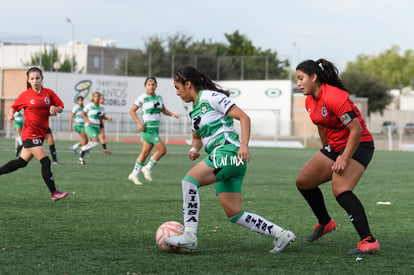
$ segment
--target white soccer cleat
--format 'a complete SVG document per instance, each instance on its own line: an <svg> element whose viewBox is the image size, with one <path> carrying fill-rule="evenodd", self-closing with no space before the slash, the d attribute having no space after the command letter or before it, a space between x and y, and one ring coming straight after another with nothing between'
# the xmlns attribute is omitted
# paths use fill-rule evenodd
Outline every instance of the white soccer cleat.
<svg viewBox="0 0 414 275"><path fill-rule="evenodd" d="M144 175L145 179L149 181L153 181L152 180L151 172L145 165L141 170Z"/></svg>
<svg viewBox="0 0 414 275"><path fill-rule="evenodd" d="M77 149L76 149L72 146L69 148L76 156L78 152Z"/></svg>
<svg viewBox="0 0 414 275"><path fill-rule="evenodd" d="M128 177L128 180L132 181L132 182L137 185L141 185L143 184L139 181L138 177L131 173Z"/></svg>
<svg viewBox="0 0 414 275"><path fill-rule="evenodd" d="M280 253L288 246L296 240L296 237L294 233L290 231L285 231L280 237L276 238L275 238L273 242L275 246L274 247L271 251L268 252L272 253Z"/></svg>
<svg viewBox="0 0 414 275"><path fill-rule="evenodd" d="M188 234L184 233L181 235L172 237L168 237L164 238L163 242L171 246L179 248L186 248L192 251L195 251L197 247L198 244L197 237L191 238Z"/></svg>
<svg viewBox="0 0 414 275"><path fill-rule="evenodd" d="M78 162L80 165L84 165L87 163L85 161L81 156L78 161Z"/></svg>

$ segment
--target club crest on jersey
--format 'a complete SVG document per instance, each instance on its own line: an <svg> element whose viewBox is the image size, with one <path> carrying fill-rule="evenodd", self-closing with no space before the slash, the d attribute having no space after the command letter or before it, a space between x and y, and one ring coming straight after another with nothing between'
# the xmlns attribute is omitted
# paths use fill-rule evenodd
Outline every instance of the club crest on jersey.
<svg viewBox="0 0 414 275"><path fill-rule="evenodd" d="M45 97L44 102L45 100L46 105L50 105L50 101L49 97Z"/></svg>
<svg viewBox="0 0 414 275"><path fill-rule="evenodd" d="M321 115L324 117L326 117L328 114L327 108L325 106L321 108Z"/></svg>
<svg viewBox="0 0 414 275"><path fill-rule="evenodd" d="M204 115L207 111L207 107L204 102L203 104L202 102L201 107L201 111Z"/></svg>

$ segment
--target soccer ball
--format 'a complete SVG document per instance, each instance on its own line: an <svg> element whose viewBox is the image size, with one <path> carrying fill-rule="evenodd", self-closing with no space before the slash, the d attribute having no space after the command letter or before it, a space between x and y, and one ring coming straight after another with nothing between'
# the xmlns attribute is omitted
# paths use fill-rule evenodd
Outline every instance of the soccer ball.
<svg viewBox="0 0 414 275"><path fill-rule="evenodd" d="M164 223L157 229L156 234L156 241L161 250L165 251L166 252L178 252L180 248L173 247L167 244L162 240L167 237L171 237L183 234L184 230L184 226L178 222L174 221L169 221Z"/></svg>

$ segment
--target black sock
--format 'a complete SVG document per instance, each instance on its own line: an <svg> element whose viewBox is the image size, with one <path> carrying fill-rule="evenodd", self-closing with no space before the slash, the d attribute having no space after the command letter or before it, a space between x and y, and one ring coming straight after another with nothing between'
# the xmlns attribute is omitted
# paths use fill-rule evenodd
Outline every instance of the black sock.
<svg viewBox="0 0 414 275"><path fill-rule="evenodd" d="M44 181L51 193L52 193L55 191L56 191L55 183L52 172L51 171L51 162L49 158L47 156L40 160L41 166L42 178L43 176Z"/></svg>
<svg viewBox="0 0 414 275"><path fill-rule="evenodd" d="M102 146L105 151L106 149L106 143L103 143Z"/></svg>
<svg viewBox="0 0 414 275"><path fill-rule="evenodd" d="M0 168L0 175L12 172L20 168L22 168L26 166L28 162L27 162L23 159L20 156L19 158L14 160L10 161L1 167Z"/></svg>
<svg viewBox="0 0 414 275"><path fill-rule="evenodd" d="M361 240L371 236L371 241L375 241L375 239L371 234L368 222L364 208L362 204L359 200L353 193L352 191L346 191L337 196L336 200L345 210L348 213L350 221L352 222L355 228L361 239Z"/></svg>
<svg viewBox="0 0 414 275"><path fill-rule="evenodd" d="M49 145L50 150L52 157L53 161L57 162L57 155L56 151L55 144L51 144L53 145Z"/></svg>
<svg viewBox="0 0 414 275"><path fill-rule="evenodd" d="M317 188L306 190L298 189L308 203L318 220L318 223L322 225L326 225L330 222L331 218L328 213L325 205L323 195L319 188L317 186Z"/></svg>

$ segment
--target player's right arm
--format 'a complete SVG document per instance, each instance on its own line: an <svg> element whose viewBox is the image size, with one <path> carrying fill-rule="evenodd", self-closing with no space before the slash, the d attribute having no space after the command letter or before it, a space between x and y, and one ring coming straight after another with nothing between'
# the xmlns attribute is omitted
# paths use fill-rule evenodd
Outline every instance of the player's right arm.
<svg viewBox="0 0 414 275"><path fill-rule="evenodd" d="M73 119L75 115L76 114L72 112L69 120L69 132L72 132L73 126Z"/></svg>
<svg viewBox="0 0 414 275"><path fill-rule="evenodd" d="M135 104L134 103L130 110L130 114L134 120L137 124L138 125L138 129L141 131L145 131L145 127L143 123L142 123L138 117L137 113L136 113L139 108L139 106Z"/></svg>
<svg viewBox="0 0 414 275"><path fill-rule="evenodd" d="M88 119L87 114L88 113L84 111L86 110L82 111L82 117L89 126L92 126L92 122Z"/></svg>
<svg viewBox="0 0 414 275"><path fill-rule="evenodd" d="M325 146L327 146L329 144L325 134L323 126L319 126L318 124L317 128L318 126L318 131L322 145Z"/></svg>
<svg viewBox="0 0 414 275"><path fill-rule="evenodd" d="M9 119L8 117L9 122L13 122L15 118L14 114L17 112L14 108L10 108L9 115Z"/></svg>
<svg viewBox="0 0 414 275"><path fill-rule="evenodd" d="M192 146L189 153L189 157L192 161L193 160L197 159L200 155L199 151L200 151L203 145L200 136L199 136L194 132L192 132Z"/></svg>

